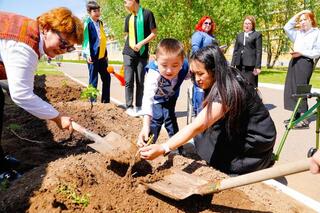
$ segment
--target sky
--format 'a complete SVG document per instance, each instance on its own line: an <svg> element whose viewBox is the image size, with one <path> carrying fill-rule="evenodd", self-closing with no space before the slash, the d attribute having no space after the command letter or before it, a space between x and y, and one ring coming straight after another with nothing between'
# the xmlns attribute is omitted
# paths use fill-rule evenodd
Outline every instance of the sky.
<svg viewBox="0 0 320 213"><path fill-rule="evenodd" d="M85 5L87 1L85 0L0 0L0 10L3 11L12 12L20 14L34 19L43 13L49 10L57 7L61 7L61 6L69 8L74 14L80 18L83 18L86 14L86 10Z"/></svg>

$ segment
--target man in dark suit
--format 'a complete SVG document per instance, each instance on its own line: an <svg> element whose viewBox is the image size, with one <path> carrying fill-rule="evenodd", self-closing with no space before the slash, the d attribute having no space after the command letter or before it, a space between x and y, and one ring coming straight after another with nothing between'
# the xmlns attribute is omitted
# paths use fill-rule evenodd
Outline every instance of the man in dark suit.
<svg viewBox="0 0 320 213"><path fill-rule="evenodd" d="M234 48L232 62L230 64L240 70L249 82L256 87L258 87L258 75L261 71L262 47L262 36L260 32L255 31L255 18L252 16L246 16L244 20L243 27L244 32L239 33L237 36Z"/></svg>

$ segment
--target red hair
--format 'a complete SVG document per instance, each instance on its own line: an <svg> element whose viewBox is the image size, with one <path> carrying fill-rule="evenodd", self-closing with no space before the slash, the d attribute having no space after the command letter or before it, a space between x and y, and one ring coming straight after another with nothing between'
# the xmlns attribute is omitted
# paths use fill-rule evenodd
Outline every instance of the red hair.
<svg viewBox="0 0 320 213"><path fill-rule="evenodd" d="M215 22L213 20L210 16L203 16L198 22L195 27L195 30L198 31L203 31L202 26L206 19L210 19L211 21L212 22L210 32L209 30L208 34L212 35L215 30L216 26Z"/></svg>
<svg viewBox="0 0 320 213"><path fill-rule="evenodd" d="M304 13L298 16L300 17L297 18L297 22L299 20L302 15L305 15L308 19L309 17L310 22L311 20L312 27L317 27L317 24L316 19L314 13L310 12L311 13L305 12L307 13Z"/></svg>

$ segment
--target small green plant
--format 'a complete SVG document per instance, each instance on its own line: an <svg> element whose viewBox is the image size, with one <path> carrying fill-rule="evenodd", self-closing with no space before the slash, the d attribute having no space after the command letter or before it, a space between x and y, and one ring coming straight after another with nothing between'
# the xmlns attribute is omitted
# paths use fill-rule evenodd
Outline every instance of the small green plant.
<svg viewBox="0 0 320 213"><path fill-rule="evenodd" d="M86 207L89 205L89 194L82 195L77 193L74 187L69 186L65 184L62 184L58 187L57 192L63 195L68 199L71 199L73 203L75 203L83 206Z"/></svg>
<svg viewBox="0 0 320 213"><path fill-rule="evenodd" d="M11 123L10 125L9 123L8 129L15 130L13 131L21 130L22 129L21 125L15 123Z"/></svg>
<svg viewBox="0 0 320 213"><path fill-rule="evenodd" d="M4 180L0 182L0 191L5 191L9 188L10 184L8 179L2 179Z"/></svg>
<svg viewBox="0 0 320 213"><path fill-rule="evenodd" d="M66 80L62 80L62 87L67 87L68 85L67 81Z"/></svg>
<svg viewBox="0 0 320 213"><path fill-rule="evenodd" d="M92 110L93 106L93 102L95 102L97 98L97 97L100 93L98 89L94 87L90 84L89 86L82 91L80 98L86 100L90 99L89 100L91 104L91 106L90 110Z"/></svg>

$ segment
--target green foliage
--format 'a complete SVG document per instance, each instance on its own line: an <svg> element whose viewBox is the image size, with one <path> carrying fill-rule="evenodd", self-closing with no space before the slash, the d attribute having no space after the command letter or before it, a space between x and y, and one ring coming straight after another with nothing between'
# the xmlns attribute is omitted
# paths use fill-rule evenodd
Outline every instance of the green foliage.
<svg viewBox="0 0 320 213"><path fill-rule="evenodd" d="M99 90L92 85L91 84L81 92L80 98L84 100L90 100L91 104L91 111L93 107L93 102L98 98L96 97L100 94Z"/></svg>
<svg viewBox="0 0 320 213"><path fill-rule="evenodd" d="M68 199L71 199L72 202L82 206L87 207L89 204L89 194L82 195L76 192L75 188L67 185L65 184L63 184L59 186L57 190L57 193L59 193L63 195Z"/></svg>
<svg viewBox="0 0 320 213"><path fill-rule="evenodd" d="M9 124L8 128L15 131L17 130L21 130L22 129L21 125L14 123L10 123L12 124Z"/></svg>
<svg viewBox="0 0 320 213"><path fill-rule="evenodd" d="M9 188L10 184L9 180L7 179L2 179L4 180L0 182L0 191L5 191Z"/></svg>
<svg viewBox="0 0 320 213"><path fill-rule="evenodd" d="M153 0L140 1L142 7L149 9L154 13L157 25L157 36L155 40L150 43L150 53L153 53L159 40L169 37L173 37L182 41L186 48L186 52L190 50L190 40L196 24L201 17L205 15L211 16L217 24L217 28L215 32L216 37L220 44L226 44L229 46L234 43L235 38L238 33L242 31L242 23L245 15L252 15L256 17L257 21L256 29L263 32L263 46L264 50L268 55L268 61L271 67L277 59L279 55L288 51L291 44L283 31L283 26L288 20L293 15L304 8L312 9L316 14L318 21L320 20L320 8L319 0L218 0L177 0L173 1L169 0L163 0L159 1ZM122 46L124 43L124 22L125 18L128 14L125 9L123 4L123 0L97 0L102 7L102 11L105 23L110 29L113 37L119 41Z"/></svg>

